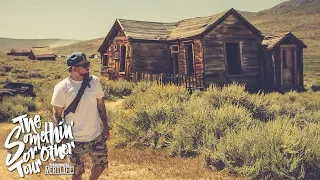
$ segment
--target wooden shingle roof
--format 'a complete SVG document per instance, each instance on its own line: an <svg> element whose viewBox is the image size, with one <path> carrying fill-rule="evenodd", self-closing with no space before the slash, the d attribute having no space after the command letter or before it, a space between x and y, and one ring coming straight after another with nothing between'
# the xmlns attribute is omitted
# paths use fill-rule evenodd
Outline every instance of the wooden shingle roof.
<svg viewBox="0 0 320 180"><path fill-rule="evenodd" d="M287 33L284 33L272 36L265 36L263 42L262 40L262 44L267 46L267 48L271 50L281 43L283 40L289 37L293 38L298 42L301 44L302 44L302 46L306 48L307 46L299 39L290 32L285 32Z"/></svg>
<svg viewBox="0 0 320 180"><path fill-rule="evenodd" d="M111 43L113 37L118 33L113 32L121 28L128 39L146 40L167 41L173 41L179 39L183 39L190 38L196 36L205 34L209 30L215 27L230 14L233 13L243 21L247 26L253 32L262 38L261 32L257 29L251 24L235 10L233 8L231 9L211 16L191 18L172 23L152 22L143 21L139 21L124 19L117 19L115 23L109 32L99 49L98 52L102 52L104 48L106 50Z"/></svg>
<svg viewBox="0 0 320 180"><path fill-rule="evenodd" d="M11 53L26 53L31 52L31 49L11 49Z"/></svg>
<svg viewBox="0 0 320 180"><path fill-rule="evenodd" d="M118 19L119 22L122 27L123 30L128 38L138 39L149 40L154 40L167 39L172 31L176 28L176 27L175 23L169 23L153 22L139 21L123 19Z"/></svg>
<svg viewBox="0 0 320 180"><path fill-rule="evenodd" d="M35 56L46 55L53 55L53 53L49 46L44 46L46 47L33 47L32 46L31 51Z"/></svg>
<svg viewBox="0 0 320 180"><path fill-rule="evenodd" d="M177 39L191 37L198 35L202 33L208 28L209 28L211 24L213 24L218 21L221 17L227 13L229 11L225 11L211 16L201 17L199 17L187 19L177 22L177 27L173 30L168 39L168 40L172 40Z"/></svg>

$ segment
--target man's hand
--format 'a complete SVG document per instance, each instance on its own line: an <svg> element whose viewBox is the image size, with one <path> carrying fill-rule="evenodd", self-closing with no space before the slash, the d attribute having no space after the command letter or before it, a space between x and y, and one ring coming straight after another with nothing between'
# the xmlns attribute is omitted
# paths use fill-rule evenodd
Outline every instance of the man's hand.
<svg viewBox="0 0 320 180"><path fill-rule="evenodd" d="M103 132L103 134L106 140L109 140L110 135L109 130L109 128L108 127L104 127Z"/></svg>
<svg viewBox="0 0 320 180"><path fill-rule="evenodd" d="M62 117L61 117L64 107L53 106L53 111L54 121L56 122L53 122L57 125L55 126L58 127L60 122L62 121Z"/></svg>
<svg viewBox="0 0 320 180"><path fill-rule="evenodd" d="M97 98L97 106L100 117L103 124L103 134L106 140L108 140L110 136L109 130L107 117L106 113L106 109L104 101L104 100L103 96L102 98Z"/></svg>

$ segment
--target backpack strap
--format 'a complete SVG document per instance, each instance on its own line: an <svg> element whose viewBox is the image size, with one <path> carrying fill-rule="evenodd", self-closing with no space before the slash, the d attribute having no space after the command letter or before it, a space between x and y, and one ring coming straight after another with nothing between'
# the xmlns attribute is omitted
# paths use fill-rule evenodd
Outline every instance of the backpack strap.
<svg viewBox="0 0 320 180"><path fill-rule="evenodd" d="M75 98L71 104L65 109L64 114L64 118L71 112L75 113L75 112L80 101L82 96L83 95L85 90L88 85L90 89L90 85L89 83L92 79L91 75L89 78L84 78L80 88Z"/></svg>

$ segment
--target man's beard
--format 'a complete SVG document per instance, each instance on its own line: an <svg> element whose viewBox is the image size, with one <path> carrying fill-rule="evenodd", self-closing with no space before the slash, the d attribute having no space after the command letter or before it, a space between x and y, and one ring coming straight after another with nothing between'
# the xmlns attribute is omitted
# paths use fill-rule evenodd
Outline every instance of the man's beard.
<svg viewBox="0 0 320 180"><path fill-rule="evenodd" d="M90 72L81 74L79 73L80 76L85 77L83 78L89 77L89 73Z"/></svg>

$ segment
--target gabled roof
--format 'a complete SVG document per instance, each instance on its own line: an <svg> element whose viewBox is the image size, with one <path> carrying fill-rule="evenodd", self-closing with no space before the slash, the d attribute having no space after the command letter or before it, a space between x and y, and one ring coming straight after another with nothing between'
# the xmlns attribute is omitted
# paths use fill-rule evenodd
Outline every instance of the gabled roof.
<svg viewBox="0 0 320 180"><path fill-rule="evenodd" d="M27 53L31 52L31 49L11 49L11 51L9 52L14 53Z"/></svg>
<svg viewBox="0 0 320 180"><path fill-rule="evenodd" d="M165 41L171 41L179 39L185 39L204 34L215 27L233 12L237 17L243 21L252 32L262 37L261 32L257 29L235 10L233 8L231 9L220 13L215 15L210 16L202 17L191 18L172 23L153 22L139 21L123 19L117 19L115 23L109 32L101 46L98 51L102 53L102 49L106 49L110 44L110 40L111 36L116 36L116 33L111 32L119 29L118 26L123 30L128 39L148 40Z"/></svg>
<svg viewBox="0 0 320 180"><path fill-rule="evenodd" d="M191 37L198 35L202 33L211 25L218 21L222 16L228 12L229 11L225 11L211 16L201 17L191 18L187 19L177 22L177 26L172 32L170 35L169 40Z"/></svg>
<svg viewBox="0 0 320 180"><path fill-rule="evenodd" d="M287 38L292 38L296 41L301 44L303 48L307 48L307 46L299 39L290 32L286 32L286 33L279 34L274 36L265 36L264 41L263 39L262 44L267 46L267 48L271 50L277 46L277 45L281 44L281 42Z"/></svg>
<svg viewBox="0 0 320 180"><path fill-rule="evenodd" d="M167 39L172 31L176 28L176 23L171 23L151 22L139 21L123 19L118 19L118 21L122 29L128 38L138 39L149 40L160 40Z"/></svg>
<svg viewBox="0 0 320 180"><path fill-rule="evenodd" d="M47 55L53 55L53 53L49 46L46 46L42 47L33 47L32 46L31 51L34 55L34 56Z"/></svg>

